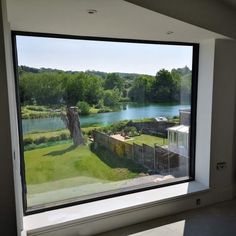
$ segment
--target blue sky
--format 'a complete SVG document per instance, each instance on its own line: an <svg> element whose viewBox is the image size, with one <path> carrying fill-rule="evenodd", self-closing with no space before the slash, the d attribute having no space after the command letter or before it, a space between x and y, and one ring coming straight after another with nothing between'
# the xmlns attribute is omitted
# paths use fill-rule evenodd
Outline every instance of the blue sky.
<svg viewBox="0 0 236 236"><path fill-rule="evenodd" d="M62 39L35 37L21 36L17 36L18 61L19 65L24 65L37 68L43 67L64 70L80 71L93 70L108 72L122 72L155 75L157 71L164 68L170 70L173 68L179 68L187 65L190 69L192 66L192 47L188 46L155 45L153 44L138 44L111 42L94 41L82 40Z"/></svg>

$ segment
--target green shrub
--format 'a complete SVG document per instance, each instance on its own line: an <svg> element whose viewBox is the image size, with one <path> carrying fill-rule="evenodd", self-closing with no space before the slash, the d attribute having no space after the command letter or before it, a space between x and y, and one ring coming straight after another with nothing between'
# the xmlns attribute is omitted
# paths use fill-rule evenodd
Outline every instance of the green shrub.
<svg viewBox="0 0 236 236"><path fill-rule="evenodd" d="M34 143L38 145L38 144L45 143L48 141L47 137L43 136L40 137L34 140Z"/></svg>
<svg viewBox="0 0 236 236"><path fill-rule="evenodd" d="M139 134L136 127L132 126L126 126L123 131L126 132L124 133L131 137L138 136Z"/></svg>
<svg viewBox="0 0 236 236"><path fill-rule="evenodd" d="M179 119L179 116L173 116L173 119Z"/></svg>
<svg viewBox="0 0 236 236"><path fill-rule="evenodd" d="M80 114L83 115L88 115L90 110L90 107L88 103L84 101L79 101L76 106L78 107L79 111Z"/></svg>
<svg viewBox="0 0 236 236"><path fill-rule="evenodd" d="M137 128L132 126L131 128L130 126L130 130L129 135L130 137L134 137L139 135L139 131L138 133Z"/></svg>
<svg viewBox="0 0 236 236"><path fill-rule="evenodd" d="M48 142L51 142L60 141L60 136L53 136L48 138Z"/></svg>
<svg viewBox="0 0 236 236"><path fill-rule="evenodd" d="M112 132L115 132L113 133L118 132L124 131L123 130L126 126L127 125L127 121L121 121L119 122L113 123L110 128Z"/></svg>
<svg viewBox="0 0 236 236"><path fill-rule="evenodd" d="M26 109L34 111L45 111L48 109L44 108L46 107L33 105L29 105L25 107L27 108Z"/></svg>
<svg viewBox="0 0 236 236"><path fill-rule="evenodd" d="M100 109L104 108L104 103L103 99L100 99L97 105L95 105L95 108Z"/></svg>
<svg viewBox="0 0 236 236"><path fill-rule="evenodd" d="M110 106L114 106L118 105L118 104L120 97L120 93L118 89L115 89L111 90L105 90L104 93L104 105L110 107Z"/></svg>
<svg viewBox="0 0 236 236"><path fill-rule="evenodd" d="M60 140L66 140L70 138L70 135L65 133L61 133L60 136Z"/></svg>
<svg viewBox="0 0 236 236"><path fill-rule="evenodd" d="M23 142L24 146L31 144L35 143L34 142L32 138L24 138Z"/></svg>

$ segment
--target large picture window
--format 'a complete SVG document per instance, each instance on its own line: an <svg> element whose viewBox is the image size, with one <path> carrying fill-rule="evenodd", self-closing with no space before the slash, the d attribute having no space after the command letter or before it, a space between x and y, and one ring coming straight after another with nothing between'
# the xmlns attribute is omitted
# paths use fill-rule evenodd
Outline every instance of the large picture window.
<svg viewBox="0 0 236 236"><path fill-rule="evenodd" d="M13 46L15 54L16 88L18 100L18 114L21 151L21 165L25 214L68 205L81 203L164 186L194 179L195 122L197 85L198 45L186 43L171 43L137 40L63 36L59 35L48 35L32 33L13 32Z"/></svg>

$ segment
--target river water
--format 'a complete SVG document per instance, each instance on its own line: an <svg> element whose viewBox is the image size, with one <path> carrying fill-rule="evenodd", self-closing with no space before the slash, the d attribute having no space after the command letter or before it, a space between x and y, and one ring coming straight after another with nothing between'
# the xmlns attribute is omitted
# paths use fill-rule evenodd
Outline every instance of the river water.
<svg viewBox="0 0 236 236"><path fill-rule="evenodd" d="M81 127L86 127L96 125L105 125L110 124L117 121L124 120L134 119L153 118L160 116L171 117L179 115L179 109L189 109L190 105L153 104L127 104L122 106L120 110L115 112L103 113L93 114L86 116L80 116ZM63 128L66 128L60 117L55 117L53 118L30 119L22 120L23 134L40 131L51 131Z"/></svg>

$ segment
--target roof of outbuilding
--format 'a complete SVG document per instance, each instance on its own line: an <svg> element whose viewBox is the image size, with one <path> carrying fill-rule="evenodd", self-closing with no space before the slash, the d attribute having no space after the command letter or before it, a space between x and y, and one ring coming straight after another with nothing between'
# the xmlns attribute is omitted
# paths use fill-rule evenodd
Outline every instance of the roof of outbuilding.
<svg viewBox="0 0 236 236"><path fill-rule="evenodd" d="M181 125L177 126L175 126L168 128L169 131L173 131L181 133L189 133L189 126Z"/></svg>

